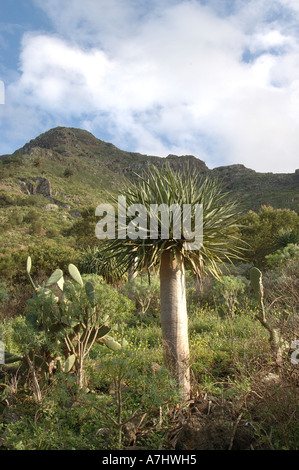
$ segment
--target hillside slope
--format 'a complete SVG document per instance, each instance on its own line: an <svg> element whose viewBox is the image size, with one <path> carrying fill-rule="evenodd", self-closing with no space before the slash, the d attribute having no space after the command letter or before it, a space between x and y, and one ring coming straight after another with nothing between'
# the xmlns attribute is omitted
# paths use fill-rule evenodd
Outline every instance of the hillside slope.
<svg viewBox="0 0 299 470"><path fill-rule="evenodd" d="M95 190L101 194L107 190L111 191L118 190L126 179L131 179L135 173L140 173L149 165L154 164L159 167L167 161L172 167L178 170L189 164L193 169L201 174L222 179L225 189L235 192L245 209L258 210L261 204L269 204L276 208L289 208L297 210L299 202L299 169L296 173L290 174L259 173L240 165L233 165L220 167L210 170L202 160L193 156L181 156L169 155L166 159L161 157L144 155L137 153L122 151L112 144L101 141L85 130L71 128L59 127L50 130L27 143L20 149L16 150L12 156L1 157L4 164L11 160L21 158L26 169L25 173L34 176L41 176L41 170L47 178L52 179L53 186L59 193L62 188L66 196L72 192L71 185L79 185L78 189L80 193L80 185L89 187L86 196ZM72 178L68 181L67 171ZM66 180L71 184L61 184ZM92 195L91 200L95 200Z"/></svg>
<svg viewBox="0 0 299 470"><path fill-rule="evenodd" d="M0 219L2 231L6 235L1 243L18 245L31 243L34 233L30 234L30 220L37 215L31 213L33 208L40 216L40 222L42 226L41 234L61 232L72 225L84 207L95 207L102 202L109 202L110 193L121 194L121 188L152 164L159 168L167 162L177 171L189 165L193 171L203 176L207 175L221 180L225 190L230 190L239 201L245 212L251 209L257 211L262 204L271 205L275 208L287 208L298 211L299 203L299 171L289 174L258 173L241 165L232 165L209 169L203 161L191 155L180 156L170 155L165 158L120 150L112 144L101 141L87 131L73 128L59 127L50 130L27 143L12 154L0 157Z"/></svg>

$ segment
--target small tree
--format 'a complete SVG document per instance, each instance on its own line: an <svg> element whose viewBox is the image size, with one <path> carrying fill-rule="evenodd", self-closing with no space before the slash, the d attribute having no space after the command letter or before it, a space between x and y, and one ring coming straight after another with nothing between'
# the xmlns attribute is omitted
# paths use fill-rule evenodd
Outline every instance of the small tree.
<svg viewBox="0 0 299 470"><path fill-rule="evenodd" d="M252 287L258 299L259 307L259 313L255 316L260 322L265 329L269 332L270 337L269 339L272 350L275 357L275 361L278 368L282 366L282 350L281 345L282 341L281 332L280 328L274 326L271 322L267 316L265 307L264 302L264 288L262 280L262 275L261 271L257 267L253 267L250 272L250 278Z"/></svg>
<svg viewBox="0 0 299 470"><path fill-rule="evenodd" d="M187 265L200 277L204 268L216 276L219 272L219 265L225 261L230 262L232 258L239 256L237 229L238 210L235 202L222 192L221 186L215 181L208 179L202 179L197 175L192 175L188 172L177 174L168 167L160 169L154 168L125 190L124 195L128 206L141 205L146 208L147 214L151 214L151 204L170 208L174 204L182 209L184 204L189 204L193 209L197 205L203 205L203 246L199 249L191 250L185 249L185 242L190 240L181 230L181 237L177 237L172 226L169 233L169 238L165 239L162 235L164 225L161 212L155 221L158 226L158 238L152 238L149 223L146 230L142 230L142 235L133 239L128 238L124 239L115 238L107 241L106 248L117 261L118 265L128 272L134 266L135 271L149 270L158 265L160 274L160 296L162 333L165 362L176 380L182 395L182 399L190 399L189 346L185 274ZM174 219L175 215L168 212L169 221ZM195 218L193 213L192 225L194 228ZM116 234L119 227L116 226ZM119 200L115 199L116 205Z"/></svg>

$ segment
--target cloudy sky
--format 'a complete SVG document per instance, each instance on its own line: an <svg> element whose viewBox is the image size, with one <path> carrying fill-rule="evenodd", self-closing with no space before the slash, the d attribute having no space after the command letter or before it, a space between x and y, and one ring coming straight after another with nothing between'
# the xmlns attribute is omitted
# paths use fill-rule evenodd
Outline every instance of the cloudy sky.
<svg viewBox="0 0 299 470"><path fill-rule="evenodd" d="M5 88L5 104L0 104L0 154L10 153L41 133L57 126L70 126L90 130L97 138L110 142L124 150L159 156L192 154L205 161L209 168L237 163L262 172L293 172L299 165L299 0L0 0L0 103L3 83Z"/></svg>

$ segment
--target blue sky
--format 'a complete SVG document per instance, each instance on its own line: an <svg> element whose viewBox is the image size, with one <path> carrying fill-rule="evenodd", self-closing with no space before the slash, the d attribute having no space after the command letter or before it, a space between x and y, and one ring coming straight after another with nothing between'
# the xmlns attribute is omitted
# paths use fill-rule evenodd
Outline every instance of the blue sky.
<svg viewBox="0 0 299 470"><path fill-rule="evenodd" d="M262 172L294 172L299 166L299 0L35 0L0 0L0 104L4 85L5 91L5 103L0 105L0 154L11 153L39 134L57 126L79 127L88 130L100 139L111 142L121 149L159 156L192 154L205 161L210 168L237 163Z"/></svg>

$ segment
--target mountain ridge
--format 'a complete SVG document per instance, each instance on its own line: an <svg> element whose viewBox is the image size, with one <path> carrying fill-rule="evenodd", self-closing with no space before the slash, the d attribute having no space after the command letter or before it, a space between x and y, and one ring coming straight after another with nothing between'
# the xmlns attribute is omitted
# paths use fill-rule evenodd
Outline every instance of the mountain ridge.
<svg viewBox="0 0 299 470"><path fill-rule="evenodd" d="M223 165L209 169L204 161L193 155L186 154L182 155L169 154L168 156L164 157L142 154L138 152L132 152L119 149L114 144L100 140L90 132L84 129L68 127L58 126L43 133L31 140L22 147L14 152L12 154L21 153L27 153L29 148L38 147L51 149L59 147L59 145L64 145L72 141L71 137L76 140L87 144L96 146L100 144L104 148L113 148L117 152L152 159L175 159L179 158L188 159L195 159L205 166L208 171L216 171L223 168L241 168L247 171L264 174L290 175L294 173L283 173L263 172L259 172L253 169L249 168L242 164L237 164ZM294 172L299 171L295 169Z"/></svg>
<svg viewBox="0 0 299 470"><path fill-rule="evenodd" d="M101 187L102 194L119 190L123 184L131 180L151 165L155 165L160 169L167 161L174 170L179 171L187 166L203 176L208 176L221 180L225 191L232 191L245 209L257 210L262 204L271 205L275 208L289 208L298 211L299 203L299 169L292 173L260 173L241 164L222 166L209 169L204 161L192 155L183 155L179 156L170 154L166 157L155 156L121 150L111 143L105 142L97 138L89 131L77 128L59 126L51 129L31 140L12 154L0 157L3 166L19 159L29 172L32 166L32 177L46 177L56 185L56 196L59 195L59 185L63 184L63 191L68 191L66 180L84 186L84 180L91 190ZM43 174L38 174L39 167Z"/></svg>

